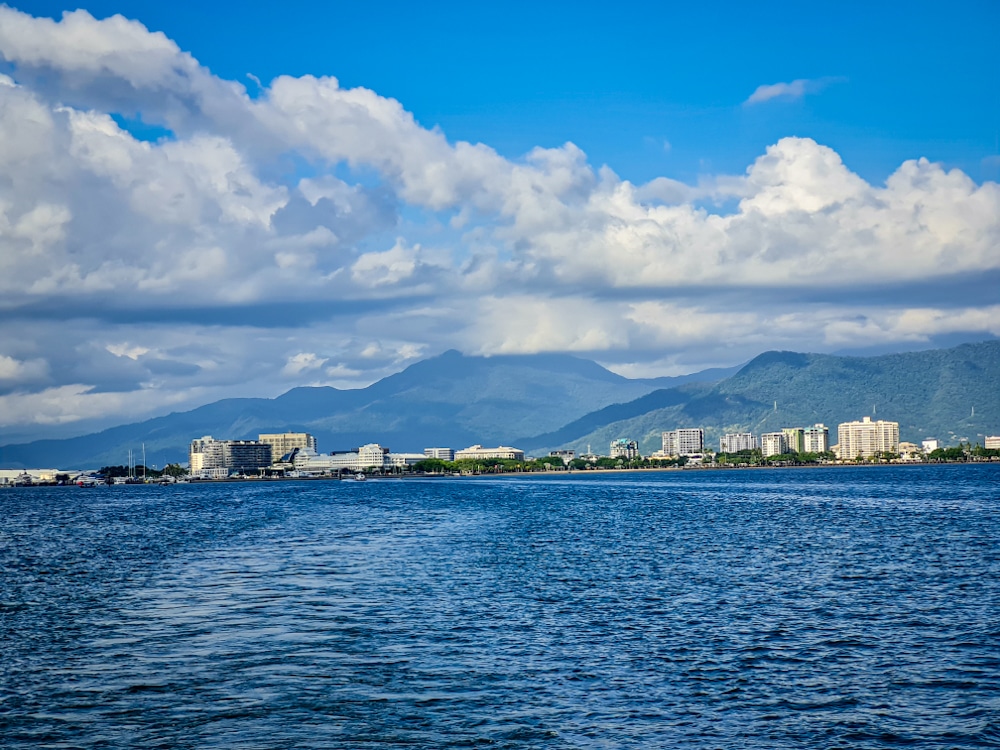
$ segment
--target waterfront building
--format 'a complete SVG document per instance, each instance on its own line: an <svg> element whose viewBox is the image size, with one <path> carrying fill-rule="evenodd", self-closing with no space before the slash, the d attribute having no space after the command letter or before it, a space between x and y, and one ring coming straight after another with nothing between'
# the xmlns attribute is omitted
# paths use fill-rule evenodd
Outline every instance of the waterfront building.
<svg viewBox="0 0 1000 750"><path fill-rule="evenodd" d="M260 469L269 467L272 462L271 445L257 441L241 440L216 440L209 435L192 441L189 448L189 474L196 477L217 478L234 472L239 473L256 472Z"/></svg>
<svg viewBox="0 0 1000 750"><path fill-rule="evenodd" d="M296 448L308 448L317 451L317 442L315 437L309 433L299 432L286 432L271 434L259 434L259 442L269 444L272 450L272 459L276 462L288 455Z"/></svg>
<svg viewBox="0 0 1000 750"><path fill-rule="evenodd" d="M424 457L446 461L454 461L455 453L453 449L449 448L425 448L423 452Z"/></svg>
<svg viewBox="0 0 1000 750"><path fill-rule="evenodd" d="M749 432L744 433L728 433L723 435L720 439L720 453L736 453L746 450L755 450L759 448L759 444L756 436Z"/></svg>
<svg viewBox="0 0 1000 750"><path fill-rule="evenodd" d="M509 460L524 461L525 455L523 451L512 447L499 446L495 448L485 448L481 445L477 444L465 449L461 450L455 452L455 460L472 459L472 460L495 459L504 459Z"/></svg>
<svg viewBox="0 0 1000 750"><path fill-rule="evenodd" d="M941 446L939 440L932 438L927 438L922 441L922 450L928 454L933 451L939 449Z"/></svg>
<svg viewBox="0 0 1000 750"><path fill-rule="evenodd" d="M704 431L700 428L681 428L662 433L662 452L669 456L686 456L699 455L704 452Z"/></svg>
<svg viewBox="0 0 1000 750"><path fill-rule="evenodd" d="M786 452L791 453L802 453L805 449L804 432L804 428L783 428L782 432L785 436L786 448Z"/></svg>
<svg viewBox="0 0 1000 750"><path fill-rule="evenodd" d="M570 449L566 450L556 450L550 452L549 456L554 457L561 458L566 465L567 465L576 458L575 450Z"/></svg>
<svg viewBox="0 0 1000 750"><path fill-rule="evenodd" d="M293 451L292 463L296 471L305 473L320 474L324 473L380 471L395 466L388 450L375 442L360 447L352 451L335 451L328 454L318 454L312 448L298 448ZM403 454L409 457L397 465L415 463L426 458L423 454Z"/></svg>
<svg viewBox="0 0 1000 750"><path fill-rule="evenodd" d="M628 460L640 458L639 451L639 447L637 441L631 441L624 438L612 441L610 445L610 457Z"/></svg>
<svg viewBox="0 0 1000 750"><path fill-rule="evenodd" d="M760 438L762 455L764 458L772 456L785 454L789 452L787 442L787 437L784 431L780 432L763 433Z"/></svg>
<svg viewBox="0 0 1000 750"><path fill-rule="evenodd" d="M991 450L1000 450L1000 436L985 436L985 443L984 448Z"/></svg>
<svg viewBox="0 0 1000 750"><path fill-rule="evenodd" d="M803 450L807 453L822 453L830 451L829 438L829 429L823 424L818 423L813 426L804 429L803 434Z"/></svg>
<svg viewBox="0 0 1000 750"><path fill-rule="evenodd" d="M860 421L841 423L838 428L839 446L839 457L843 460L849 460L857 458L871 458L877 454L886 452L899 453L899 428L898 423L884 420L873 421L867 416Z"/></svg>

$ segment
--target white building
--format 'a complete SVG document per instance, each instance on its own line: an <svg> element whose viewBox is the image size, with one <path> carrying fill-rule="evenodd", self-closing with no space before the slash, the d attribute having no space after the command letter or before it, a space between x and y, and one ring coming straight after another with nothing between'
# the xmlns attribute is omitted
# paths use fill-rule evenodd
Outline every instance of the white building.
<svg viewBox="0 0 1000 750"><path fill-rule="evenodd" d="M882 452L899 453L899 428L898 423L883 420L873 421L867 416L860 421L842 423L838 426L839 448L839 458L843 460L851 460L859 457L864 458L870 458Z"/></svg>
<svg viewBox="0 0 1000 750"><path fill-rule="evenodd" d="M295 432L287 432L285 433L259 434L259 442L271 445L273 461L277 462L296 448L308 448L317 451L317 442L315 437L309 433Z"/></svg>
<svg viewBox="0 0 1000 750"><path fill-rule="evenodd" d="M923 452L928 454L935 450L941 448L940 441L934 438L927 438L922 441L922 448Z"/></svg>
<svg viewBox="0 0 1000 750"><path fill-rule="evenodd" d="M437 459L445 461L454 461L455 457L455 451L451 448L425 448L422 455L426 458Z"/></svg>
<svg viewBox="0 0 1000 750"><path fill-rule="evenodd" d="M333 452L329 454L317 454L312 448L299 448L295 450L292 462L295 470L303 473L318 474L327 473L334 474L342 471L357 472L381 471L410 466L427 458L424 454L410 453L393 454L379 444L365 444L354 451Z"/></svg>
<svg viewBox="0 0 1000 750"><path fill-rule="evenodd" d="M783 432L773 432L769 433L763 433L760 438L762 455L764 458L776 455L780 455L788 453L787 435Z"/></svg>
<svg viewBox="0 0 1000 750"><path fill-rule="evenodd" d="M639 458L639 447L637 441L631 441L624 438L611 441L610 448L610 457L630 460Z"/></svg>
<svg viewBox="0 0 1000 750"><path fill-rule="evenodd" d="M750 432L744 433L727 433L720 438L720 453L736 453L746 450L756 450L759 446L757 438Z"/></svg>
<svg viewBox="0 0 1000 750"><path fill-rule="evenodd" d="M704 452L704 431L700 428L683 428L670 431L662 432L662 450L665 455L672 456L686 456L699 455Z"/></svg>
<svg viewBox="0 0 1000 750"><path fill-rule="evenodd" d="M984 448L992 450L1000 450L1000 436L985 436L985 443Z"/></svg>
<svg viewBox="0 0 1000 750"><path fill-rule="evenodd" d="M477 444L465 449L461 450L455 452L455 460L472 459L472 460L495 459L503 459L523 461L525 456L524 452L516 448L501 446L494 448L485 448L481 445Z"/></svg>
<svg viewBox="0 0 1000 750"><path fill-rule="evenodd" d="M803 438L804 452L809 453L822 453L830 451L829 436L829 430L824 424L817 424L812 427L805 428L803 432Z"/></svg>

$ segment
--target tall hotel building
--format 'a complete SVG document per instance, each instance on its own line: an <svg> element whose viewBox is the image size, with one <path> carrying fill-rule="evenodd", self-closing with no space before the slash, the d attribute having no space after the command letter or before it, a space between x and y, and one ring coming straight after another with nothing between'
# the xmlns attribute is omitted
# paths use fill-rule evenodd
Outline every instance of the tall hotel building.
<svg viewBox="0 0 1000 750"><path fill-rule="evenodd" d="M662 432L662 451L665 456L686 456L704 453L704 431L700 428L683 428Z"/></svg>
<svg viewBox="0 0 1000 750"><path fill-rule="evenodd" d="M838 427L839 449L839 457L843 460L849 460L857 458L871 458L877 453L888 452L899 453L899 423L880 420L874 422L867 416L860 421L841 423Z"/></svg>
<svg viewBox="0 0 1000 750"><path fill-rule="evenodd" d="M766 458L772 456L785 454L789 452L789 448L785 432L762 433L760 440L761 446L762 456Z"/></svg>
<svg viewBox="0 0 1000 750"><path fill-rule="evenodd" d="M809 453L821 453L828 452L830 448L829 441L829 430L824 424L817 424L812 427L805 428L803 432L804 446L804 452Z"/></svg>
<svg viewBox="0 0 1000 750"><path fill-rule="evenodd" d="M296 448L307 448L316 453L317 447L317 442L315 437L307 433L286 432L275 434L259 434L259 442L271 445L273 461L277 461L289 454Z"/></svg>
<svg viewBox="0 0 1000 750"><path fill-rule="evenodd" d="M730 433L723 435L720 439L720 452L725 453L736 453L746 450L756 450L759 446L757 438L751 433Z"/></svg>

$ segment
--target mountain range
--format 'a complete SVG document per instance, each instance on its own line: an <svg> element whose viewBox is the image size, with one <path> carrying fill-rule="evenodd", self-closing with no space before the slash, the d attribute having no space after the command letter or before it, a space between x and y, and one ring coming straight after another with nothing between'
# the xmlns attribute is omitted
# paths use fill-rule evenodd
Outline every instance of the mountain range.
<svg viewBox="0 0 1000 750"><path fill-rule="evenodd" d="M398 451L421 451L424 447L511 444L537 455L559 447L606 452L610 441L622 437L638 440L644 453L659 449L662 430L691 426L704 427L710 448L722 432L751 430L756 433L823 422L831 427L831 441L836 441L836 424L866 415L898 421L903 441L935 436L947 443L1000 432L1000 340L950 348L870 357L854 357L767 351L741 367L703 371L678 378L628 379L582 358L558 354L476 357L451 351L415 364L363 389L342 390L330 387L297 387L274 399L248 398L226 399L194 409L73 438L36 441L0 447L0 467L54 466L70 469L124 463L127 453L144 445L149 465L186 461L189 441L204 435L232 439L254 439L260 432L309 431L317 437L321 451L350 449L374 441Z"/></svg>

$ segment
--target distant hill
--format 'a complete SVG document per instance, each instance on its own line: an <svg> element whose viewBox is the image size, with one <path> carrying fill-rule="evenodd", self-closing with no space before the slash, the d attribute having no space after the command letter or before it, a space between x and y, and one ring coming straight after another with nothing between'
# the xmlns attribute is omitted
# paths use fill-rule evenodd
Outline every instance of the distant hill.
<svg viewBox="0 0 1000 750"><path fill-rule="evenodd" d="M350 449L369 442L378 442L398 451L418 451L431 446L465 447L471 444L509 444L518 436L550 432L588 412L618 402L627 402L661 387L728 377L739 368L706 371L676 378L627 379L585 359L559 354L477 357L451 351L424 361L362 389L344 390L328 387L298 387L274 399L248 398L226 399L192 410L120 426L71 439L41 440L0 448L0 467L55 466L62 468L83 468L125 463L128 450L138 451L143 443L149 465L187 460L187 447L192 439L205 435L233 439L255 438L260 432L307 431L316 435L321 451Z"/></svg>
<svg viewBox="0 0 1000 750"><path fill-rule="evenodd" d="M645 453L659 448L661 431L680 427L704 427L707 446L718 447L718 437L725 432L749 430L758 433L821 422L831 428L831 442L836 442L836 425L868 415L899 422L901 439L917 442L929 435L953 444L962 438L976 443L985 434L1000 434L1000 341L996 340L944 349L869 357L848 357L788 352L767 352L752 360L731 377L708 387L683 387L651 392L632 402L595 411L554 432L523 441L539 452L557 447L606 451L611 440L625 437L639 441Z"/></svg>

